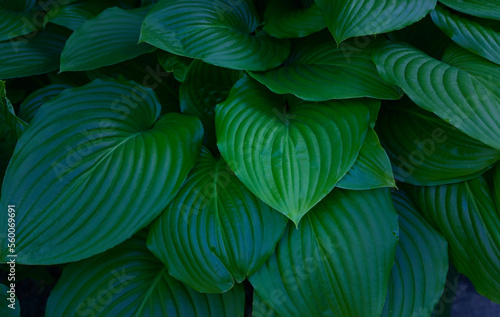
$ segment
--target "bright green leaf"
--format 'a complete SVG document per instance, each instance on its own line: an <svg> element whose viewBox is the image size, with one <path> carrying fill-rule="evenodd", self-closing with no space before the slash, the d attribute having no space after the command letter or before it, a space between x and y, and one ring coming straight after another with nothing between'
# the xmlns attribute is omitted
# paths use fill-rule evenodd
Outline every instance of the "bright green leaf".
<svg viewBox="0 0 500 317"><path fill-rule="evenodd" d="M479 17L491 19L500 20L500 0L440 0L438 1L453 9L461 12Z"/></svg>
<svg viewBox="0 0 500 317"><path fill-rule="evenodd" d="M34 117L38 111L39 108L45 103L49 101L58 95L66 89L72 88L72 86L65 84L52 84L41 88L33 92L24 99L20 106L19 111L19 117L25 121L29 123Z"/></svg>
<svg viewBox="0 0 500 317"><path fill-rule="evenodd" d="M224 292L233 287L234 281L240 283L249 275L254 273L272 254L285 229L287 219L255 197L238 179L221 158L215 159L205 148L199 161L190 174L172 204L152 226L148 241L148 246L156 256L164 262L170 274L198 291L207 293Z"/></svg>
<svg viewBox="0 0 500 317"><path fill-rule="evenodd" d="M149 43L173 54L199 59L211 64L232 69L262 71L279 66L287 58L289 51L289 41L274 39L264 32L257 29L260 23L253 1L249 0L172 0L158 2L148 14L144 21L141 32L141 41Z"/></svg>
<svg viewBox="0 0 500 317"><path fill-rule="evenodd" d="M246 77L236 83L226 101L216 106L216 127L218 147L225 160L241 181L258 197L272 207L281 212L297 224L306 213L333 189L335 185L349 170L355 162L364 141L369 124L369 100L332 101L321 103L304 102L291 96L275 95L251 78Z"/></svg>
<svg viewBox="0 0 500 317"><path fill-rule="evenodd" d="M24 264L51 264L75 261L100 253L120 243L148 224L164 210L173 198L198 158L203 130L198 119L178 114L169 114L159 118L161 107L152 91L131 83L97 80L85 86L67 90L41 107L37 115L20 138L5 177L2 192L2 209L9 205L16 205L16 246L17 262ZM1 213L0 218L2 249L0 260L6 261L7 213Z"/></svg>

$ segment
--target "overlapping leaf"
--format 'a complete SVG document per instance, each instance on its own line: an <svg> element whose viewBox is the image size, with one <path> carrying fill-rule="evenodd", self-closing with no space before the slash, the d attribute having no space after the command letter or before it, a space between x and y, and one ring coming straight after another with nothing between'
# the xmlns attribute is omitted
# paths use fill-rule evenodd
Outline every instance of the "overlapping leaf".
<svg viewBox="0 0 500 317"><path fill-rule="evenodd" d="M216 127L218 147L225 160L241 181L258 197L272 207L281 212L297 224L309 210L332 190L336 183L345 175L355 162L364 141L369 124L370 115L368 105L374 102L366 100L332 101L321 103L313 103L305 102L291 96L275 95L251 78L245 77L237 82L231 91L227 100L216 107Z"/></svg>
<svg viewBox="0 0 500 317"><path fill-rule="evenodd" d="M241 286L237 286L232 290L224 294L204 294L196 292L191 288L182 284L167 274L167 268L148 251L144 242L141 238L135 237L103 254L66 266L61 277L48 299L46 316L76 316L81 315L104 316L157 316L182 317L186 316L201 317L209 316L214 317L242 317L244 310L244 291Z"/></svg>
<svg viewBox="0 0 500 317"><path fill-rule="evenodd" d="M37 90L32 93L25 98L21 104L19 110L19 117L23 119L24 121L29 123L34 117L42 105L58 95L66 89L72 88L72 86L64 84L51 84Z"/></svg>
<svg viewBox="0 0 500 317"><path fill-rule="evenodd" d="M491 19L500 20L500 1L496 0L459 0L461 1L453 0L440 0L438 1L453 9L458 11L479 17Z"/></svg>
<svg viewBox="0 0 500 317"><path fill-rule="evenodd" d="M412 200L428 221L436 227L447 238L449 245L451 260L460 272L466 275L473 283L476 290L494 302L500 303L500 214L498 208L500 189L500 170L497 168L492 181L488 183L487 177L483 176L468 181L455 184L430 187L417 187L409 186L405 187Z"/></svg>
<svg viewBox="0 0 500 317"><path fill-rule="evenodd" d="M67 28L74 31L77 29L88 20L95 17L94 11L92 5L95 3L89 2L84 3L82 2L77 2L65 6L59 5L55 6L52 10L48 12L44 19L44 26L48 23L56 24Z"/></svg>
<svg viewBox="0 0 500 317"><path fill-rule="evenodd" d="M411 101L405 99L401 102L392 106L380 116L378 130L385 148L393 164L393 168L396 178L401 181L417 185L439 185L457 182L477 177L491 167L500 157L500 152L466 135L434 115L415 106Z"/></svg>
<svg viewBox="0 0 500 317"><path fill-rule="evenodd" d="M382 189L367 191L348 191L335 189L307 214L297 229L289 227L276 249L275 253L260 270L249 278L255 289L257 297L281 316L379 316L383 309L389 277L394 261L398 229L397 217L388 190Z"/></svg>
<svg viewBox="0 0 500 317"><path fill-rule="evenodd" d="M233 69L262 71L273 68L281 64L286 58L289 52L289 41L274 39L264 32L257 30L260 22L253 0L174 0L172 1L161 1L157 3L145 18L141 32L141 41L149 43L166 51L179 55L199 59L211 64Z"/></svg>
<svg viewBox="0 0 500 317"><path fill-rule="evenodd" d="M317 5L323 12L324 18L330 31L338 44L351 37L371 35L400 29L418 21L428 14L436 5L437 0L422 0L418 1L408 0L401 0L397 1L387 0L316 0Z"/></svg>
<svg viewBox="0 0 500 317"><path fill-rule="evenodd" d="M371 59L371 47L360 48L352 41L344 43L338 48L329 33L325 31L310 36L306 38L293 41L290 55L282 66L265 72L248 72L252 77L265 85L274 92L280 94L291 93L302 99L312 101L324 101L332 99L338 99L364 97L370 97L384 99L398 99L401 95L399 89L384 82L378 74L376 68Z"/></svg>
<svg viewBox="0 0 500 317"><path fill-rule="evenodd" d="M67 90L40 108L38 113L19 140L5 177L6 186L2 187L2 206L13 204L17 206L16 219L16 246L17 262L25 264L49 264L76 261L102 252L120 243L151 222L171 201L197 160L202 136L202 126L198 119L177 114L169 114L159 118L161 108L152 91L131 83L97 80L85 86ZM1 242L1 260L6 261L7 213L0 215ZM141 95L141 100L132 99L132 91Z"/></svg>
<svg viewBox="0 0 500 317"><path fill-rule="evenodd" d="M285 229L287 219L255 197L238 179L221 158L215 159L205 148L202 152L200 160L190 174L172 204L152 226L149 237L148 246L153 253L165 263L170 274L198 291L211 293L224 292L232 288L235 280L240 283L249 275L253 273L269 258Z"/></svg>
<svg viewBox="0 0 500 317"><path fill-rule="evenodd" d="M188 69L193 60L193 59L186 57L173 54L163 51L158 51L158 61L167 72L172 72L178 81L183 82L185 78Z"/></svg>
<svg viewBox="0 0 500 317"><path fill-rule="evenodd" d="M466 18L453 13L441 6L437 6L435 10L431 14L434 23L450 37L455 42L461 46L474 53L486 58L491 61L500 64L500 22L470 17Z"/></svg>
<svg viewBox="0 0 500 317"><path fill-rule="evenodd" d="M137 44L139 37L141 24L149 8L142 8L128 11L114 7L105 10L95 18L87 21L71 35L66 44L62 53L61 60L61 71L73 71L90 70L109 65L115 64L138 56L153 51L154 47L145 43Z"/></svg>
<svg viewBox="0 0 500 317"><path fill-rule="evenodd" d="M394 205L399 216L399 243L396 249L395 263L390 275L388 292L384 308L381 316L430 316L436 304L439 300L445 284L448 268L448 249L446 239L419 214L415 207L404 193L398 192L393 194Z"/></svg>
<svg viewBox="0 0 500 317"><path fill-rule="evenodd" d="M500 124L500 90L490 78L500 78L500 70L497 65L453 45L445 52L444 59L447 63L436 60L404 43L387 43L379 48L374 57L377 68L383 79L402 88L407 95L419 106L436 114L444 120L450 123L466 134L496 149L500 149ZM467 64L458 65L458 60L463 58L468 60ZM478 67L487 73L481 73L469 70ZM489 75L490 81L486 80Z"/></svg>

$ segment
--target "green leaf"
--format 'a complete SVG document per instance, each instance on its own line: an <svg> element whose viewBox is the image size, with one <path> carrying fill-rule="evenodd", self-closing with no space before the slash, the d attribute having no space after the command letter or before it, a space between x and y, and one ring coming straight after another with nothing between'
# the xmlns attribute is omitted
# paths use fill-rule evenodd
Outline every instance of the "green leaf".
<svg viewBox="0 0 500 317"><path fill-rule="evenodd" d="M498 208L500 188L500 170L497 166L494 176L494 186L488 183L484 175L468 181L455 184L429 187L404 186L405 189L414 203L428 221L438 229L448 239L451 260L458 270L470 279L478 293L497 303L500 303L500 214Z"/></svg>
<svg viewBox="0 0 500 317"><path fill-rule="evenodd" d="M367 133L365 140L358 156L354 164L345 176L337 183L336 187L354 190L365 190L383 187L396 187L390 161L385 151L380 144L379 138L374 130L370 128Z"/></svg>
<svg viewBox="0 0 500 317"><path fill-rule="evenodd" d="M16 287L15 282L7 286L3 284L0 284L0 292L1 296L0 301L0 314L5 317L19 317L20 315L21 307L18 299L15 295ZM12 290L11 286L14 286Z"/></svg>
<svg viewBox="0 0 500 317"><path fill-rule="evenodd" d="M236 83L226 101L216 106L216 126L218 147L225 160L241 181L259 198L272 207L284 214L297 224L306 213L333 189L336 183L347 173L354 163L364 141L369 124L369 100L332 101L321 103L311 103L287 96L273 94L263 86L247 77Z"/></svg>
<svg viewBox="0 0 500 317"><path fill-rule="evenodd" d="M418 21L428 14L436 5L437 0L422 0L418 1L410 0L401 0L397 1L387 0L316 0L316 3L323 13L328 28L337 42L340 43L349 38L359 36L363 36L383 33L400 29Z"/></svg>
<svg viewBox="0 0 500 317"><path fill-rule="evenodd" d="M12 105L6 96L5 82L0 80L0 116L2 120L5 125L4 129L9 129L11 134L16 141L21 135L25 129L28 125L25 121L16 116L14 109Z"/></svg>
<svg viewBox="0 0 500 317"><path fill-rule="evenodd" d="M470 51L483 57L495 63L500 64L500 22L470 17L462 17L447 10L443 6L438 6L431 14L434 23L456 43Z"/></svg>
<svg viewBox="0 0 500 317"><path fill-rule="evenodd" d="M416 106L409 99L403 99L402 101L392 106L379 117L378 130L382 143L388 154L393 164L393 170L396 177L400 181L416 185L439 185L458 182L477 177L489 169L500 157L500 152L466 135L454 127L432 114Z"/></svg>
<svg viewBox="0 0 500 317"><path fill-rule="evenodd" d="M167 266L169 274L197 290L206 293L215 293L224 292L232 288L235 280L240 283L249 275L254 273L272 254L285 229L287 219L255 197L238 179L221 158L215 159L205 148L198 163L193 169L172 204L151 227L147 246Z"/></svg>
<svg viewBox="0 0 500 317"><path fill-rule="evenodd" d="M164 51L158 50L158 61L167 72L172 72L177 80L180 82L184 81L187 71L190 65L193 61L193 59L186 57L173 54Z"/></svg>
<svg viewBox="0 0 500 317"><path fill-rule="evenodd" d="M389 277L394 261L398 229L397 217L388 190L382 189L367 191L350 191L335 189L308 214L296 229L289 227L276 249L275 253L260 270L249 278L258 296L280 316L379 316L382 311L387 290Z"/></svg>
<svg viewBox="0 0 500 317"><path fill-rule="evenodd" d="M302 99L312 101L324 101L332 99L339 99L363 97L370 97L382 99L399 99L402 94L399 89L384 82L378 74L376 68L371 59L371 49L367 47L362 49L356 47L355 41L350 41L337 46L329 33L325 31L310 36L306 38L292 41L291 53L282 66L265 72L248 72L252 77L268 87L272 91L279 94L291 93Z"/></svg>
<svg viewBox="0 0 500 317"><path fill-rule="evenodd" d="M139 37L141 24L149 8L144 8L127 11L116 7L112 7L104 11L95 18L87 21L70 36L64 48L61 58L61 71L75 71L90 70L109 65L115 64L155 50L154 47L145 43L137 44Z"/></svg>
<svg viewBox="0 0 500 317"><path fill-rule="evenodd" d="M481 77L494 76L500 78L500 70L497 65L487 61L465 50L452 45L445 51L444 61L448 60L448 64L434 59L406 44L400 43L387 43L379 48L374 54L374 60L378 70L384 80L401 87L406 94L418 105L426 110L433 112L447 122L453 125L466 134L496 149L500 149L500 139L496 136L500 135L500 105L500 89L492 82ZM461 66L453 66L456 59L467 58L469 69L465 69ZM478 75L468 70L480 66L482 71L489 70L486 74Z"/></svg>
<svg viewBox="0 0 500 317"><path fill-rule="evenodd" d="M243 317L245 296L243 288L239 286L224 294L205 294L199 293L179 282L167 274L167 268L147 250L144 240L135 237L104 253L85 260L67 265L64 269L60 279L51 293L47 303L46 316L79 316L83 315L102 316L158 316L181 317L185 316L202 317L208 316L217 317Z"/></svg>
<svg viewBox="0 0 500 317"><path fill-rule="evenodd" d="M20 106L19 111L19 117L23 119L24 121L29 123L35 116L41 106L45 103L49 101L58 95L66 89L72 88L72 86L65 84L52 84L41 88L33 92L24 99Z"/></svg>
<svg viewBox="0 0 500 317"><path fill-rule="evenodd" d="M381 316L430 316L442 293L445 285L448 268L448 245L446 239L421 216L406 195L401 192L397 192L393 194L394 205L399 216L399 243L396 249L395 263L390 275L388 292L384 308Z"/></svg>
<svg viewBox="0 0 500 317"><path fill-rule="evenodd" d="M85 3L78 2L63 6L55 6L52 10L48 12L44 19L43 25L45 26L49 23L56 24L67 28L74 31L86 22L86 21L95 17L93 11L90 6L93 3L89 2Z"/></svg>
<svg viewBox="0 0 500 317"><path fill-rule="evenodd" d="M479 17L485 18L489 19L500 20L500 2L497 0L459 0L461 1L453 0L440 0L438 1L453 9L461 12Z"/></svg>
<svg viewBox="0 0 500 317"><path fill-rule="evenodd" d="M231 69L263 71L279 66L286 58L289 52L289 41L274 39L264 32L257 29L260 23L257 11L252 0L184 0L159 1L148 14L144 20L141 32L141 42L146 42L171 53L203 60L208 63Z"/></svg>
<svg viewBox="0 0 500 317"><path fill-rule="evenodd" d="M286 0L272 0L266 7L264 15L264 25L263 29L272 36L278 38L288 38L303 37L319 31L326 27L321 10L313 2L310 6L305 7L297 0L288 1Z"/></svg>
<svg viewBox="0 0 500 317"><path fill-rule="evenodd" d="M196 60L191 63L186 73L185 79L181 85L179 92L181 112L185 114L199 117L204 127L205 134L204 139L204 143L213 153L217 153L215 125L215 106L226 99L233 85L241 76L241 72L222 68L209 64L207 64L199 60Z"/></svg>
<svg viewBox="0 0 500 317"><path fill-rule="evenodd" d="M0 41L4 41L12 39L16 37L28 34L39 29L42 25L38 25L37 18L39 19L41 14L43 17L43 12L37 11L31 8L33 6L27 4L25 8L21 7L19 11L9 8L9 4L5 3L0 3ZM15 4L16 1L9 1ZM18 1L22 3L24 1Z"/></svg>
<svg viewBox="0 0 500 317"><path fill-rule="evenodd" d="M450 261L446 280L446 284L440 299L438 303L434 308L432 315L434 317L452 317L452 309L453 303L455 299L459 292L459 284L460 274Z"/></svg>
<svg viewBox="0 0 500 317"><path fill-rule="evenodd" d="M31 33L30 36L20 37L8 42L0 42L0 65L3 65L0 69L0 79L4 79L29 76L42 74L59 69L59 61L61 52L69 35L69 31L57 26L49 25L46 29L35 33Z"/></svg>
<svg viewBox="0 0 500 317"><path fill-rule="evenodd" d="M17 262L24 264L51 264L75 261L100 253L120 243L148 224L168 206L197 160L202 136L202 126L198 119L178 114L169 114L159 118L161 108L152 91L132 83L97 80L80 88L68 89L49 102L43 105L18 142L14 155L5 176L5 185L2 189L2 208L8 205L16 205L16 246ZM2 249L0 261L5 261L6 252L7 213L1 213L0 218Z"/></svg>

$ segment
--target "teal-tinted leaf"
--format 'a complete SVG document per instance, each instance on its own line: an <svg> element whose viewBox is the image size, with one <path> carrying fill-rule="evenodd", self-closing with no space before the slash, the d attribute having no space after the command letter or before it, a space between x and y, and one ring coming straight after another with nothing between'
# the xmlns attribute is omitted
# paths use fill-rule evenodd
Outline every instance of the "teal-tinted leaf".
<svg viewBox="0 0 500 317"><path fill-rule="evenodd" d="M87 21L71 35L66 44L62 53L61 60L61 71L73 71L90 70L109 65L115 64L138 56L153 51L154 47L145 43L137 44L139 37L141 24L148 9L144 8L127 11L114 7L104 11L95 18Z"/></svg>
<svg viewBox="0 0 500 317"><path fill-rule="evenodd" d="M1 316L10 317L19 317L20 315L21 309L18 298L15 296L16 286L16 282L12 283L8 283L8 286L4 285L5 284L0 284L0 296L1 294L0 303L0 312ZM14 286L12 290L11 286Z"/></svg>
<svg viewBox="0 0 500 317"><path fill-rule="evenodd" d="M364 141L369 122L368 100L333 101L321 103L305 102L290 96L276 95L247 76L236 83L226 101L216 106L216 127L218 147L225 160L241 181L258 197L272 207L281 212L297 224L306 213L333 189L336 183L345 175L355 162Z"/></svg>
<svg viewBox="0 0 500 317"><path fill-rule="evenodd" d="M241 72L218 67L198 60L194 60L189 67L184 80L180 87L179 93L180 101L180 106L182 113L199 117L204 127L205 134L204 139L204 143L213 153L217 153L215 129L215 106L226 99L234 83L240 78Z"/></svg>
<svg viewBox="0 0 500 317"><path fill-rule="evenodd" d="M286 58L289 52L289 41L274 39L264 32L257 30L260 22L253 0L241 0L237 1L229 0L172 0L172 1L159 1L148 14L144 21L141 32L141 41L149 43L171 53L203 60L208 63L232 69L261 71L273 68L280 65Z"/></svg>
<svg viewBox="0 0 500 317"><path fill-rule="evenodd" d="M99 316L157 316L180 317L188 316L199 317L243 317L245 296L243 288L239 286L224 294L201 294L179 282L167 274L167 268L147 250L146 245L142 239L134 237L122 244L100 255L66 266L60 279L53 290L48 300L46 312L46 316L80 316L84 315Z"/></svg>
<svg viewBox="0 0 500 317"><path fill-rule="evenodd" d="M9 40L18 36L25 35L37 30L42 25L38 25L37 18L39 19L41 14L43 18L43 12L38 12L33 9L29 10L31 6L27 6L27 8L21 11L17 11L10 9L6 9L4 4L0 4L0 41L4 41ZM18 2L16 1L10 1L13 2Z"/></svg>
<svg viewBox="0 0 500 317"><path fill-rule="evenodd" d="M158 61L167 72L172 72L178 81L183 82L185 78L188 69L193 60L193 59L186 57L173 54L163 51L159 51L158 56Z"/></svg>
<svg viewBox="0 0 500 317"><path fill-rule="evenodd" d="M234 281L240 283L249 275L254 273L270 256L283 233L288 219L272 209L257 198L242 184L221 158L216 159L204 148L200 159L171 205L151 227L148 243L148 248L167 265L169 274L199 291L209 293L224 292L233 287Z"/></svg>
<svg viewBox="0 0 500 317"><path fill-rule="evenodd" d="M458 11L479 17L491 19L500 20L500 1L496 0L440 0L438 1L453 9Z"/></svg>
<svg viewBox="0 0 500 317"><path fill-rule="evenodd" d="M431 113L415 106L410 100L405 99L381 114L378 123L378 131L384 146L393 164L393 170L396 177L400 181L417 185L439 185L457 182L477 177L491 167L500 157L500 152L466 135L451 125L445 122Z"/></svg>
<svg viewBox="0 0 500 317"><path fill-rule="evenodd" d="M69 31L57 26L48 25L46 29L36 33L32 33L29 37L19 37L10 41L0 43L0 50L3 54L0 54L0 79L31 76L45 73L59 69L60 54L69 35Z"/></svg>
<svg viewBox="0 0 500 317"><path fill-rule="evenodd" d="M399 216L399 243L396 249L395 263L390 276L388 293L383 311L381 316L430 316L443 291L445 285L448 268L448 248L446 239L421 216L406 195L401 192L397 192L393 194L394 205Z"/></svg>
<svg viewBox="0 0 500 317"><path fill-rule="evenodd" d="M370 97L384 99L398 99L402 95L399 89L382 81L371 58L371 50L369 46L359 50L353 40L337 46L329 33L325 31L310 36L306 38L293 41L290 55L282 66L265 72L249 72L250 75L276 93L280 94L291 93L304 100L317 101L324 101L332 99L338 99L364 97Z"/></svg>
<svg viewBox="0 0 500 317"><path fill-rule="evenodd" d="M262 300L256 292L254 290L253 294L252 309L252 317L276 317L278 316L275 311L275 310L270 307L267 303L269 301L265 300Z"/></svg>
<svg viewBox="0 0 500 317"><path fill-rule="evenodd" d="M323 12L324 18L329 29L336 41L340 43L345 40L352 37L370 35L392 31L402 28L418 21L428 14L436 5L437 0L401 0L397 1L387 0L363 0L359 1L351 0L316 0L317 5Z"/></svg>
<svg viewBox="0 0 500 317"><path fill-rule="evenodd" d="M393 207L389 191L385 189L366 191L350 191L335 189L308 214L296 229L290 226L276 248L275 252L262 268L249 278L258 296L281 316L380 316L384 305L389 277L394 261L398 230L397 215Z"/></svg>
<svg viewBox="0 0 500 317"><path fill-rule="evenodd" d="M95 17L93 10L89 7L91 3L85 3L77 2L79 3L74 3L64 6L55 6L52 10L48 12L44 19L44 26L48 23L56 24L67 28L74 31L80 27L84 23L88 20Z"/></svg>
<svg viewBox="0 0 500 317"><path fill-rule="evenodd" d="M337 183L336 187L354 190L364 190L385 187L396 187L390 161L385 151L380 144L379 138L374 130L370 128L366 136L365 140L358 156L354 164L345 176Z"/></svg>
<svg viewBox="0 0 500 317"><path fill-rule="evenodd" d="M459 292L458 288L460 275L457 269L450 262L444 290L438 303L434 308L432 315L434 317L453 317L451 313L453 303L456 297Z"/></svg>
<svg viewBox="0 0 500 317"><path fill-rule="evenodd" d="M25 98L21 104L19 110L19 117L23 119L24 121L29 123L34 117L42 105L58 95L66 89L72 88L72 86L65 84L51 84L37 90L32 93Z"/></svg>
<svg viewBox="0 0 500 317"><path fill-rule="evenodd" d="M471 69L481 64L482 70L489 70L488 75L484 74L479 76L474 73L434 59L406 44L400 43L387 43L379 48L374 55L374 60L383 79L402 88L407 95L419 106L434 113L466 134L496 149L500 149L500 124L500 89L493 83L486 83L481 76L496 76L500 79L500 70L498 66L453 45L445 52L444 61L448 59L447 55L455 55L469 59Z"/></svg>
<svg viewBox="0 0 500 317"><path fill-rule="evenodd" d="M431 14L434 23L442 30L456 43L470 51L500 65L500 22L470 17L462 17L451 12L441 6L437 6L435 10Z"/></svg>
<svg viewBox="0 0 500 317"><path fill-rule="evenodd" d="M313 2L309 7L305 7L297 0L288 1L286 0L272 0L266 7L264 17L264 31L276 38L287 38L304 37L321 30L326 27L321 10Z"/></svg>
<svg viewBox="0 0 500 317"><path fill-rule="evenodd" d="M489 184L484 176L456 184L428 187L405 186L405 189L414 203L428 221L432 224L447 238L449 245L451 260L458 270L469 277L478 292L495 302L500 303L500 214L498 210L498 198L500 183L500 173L498 167L494 176L494 188Z"/></svg>
<svg viewBox="0 0 500 317"><path fill-rule="evenodd" d="M148 224L164 210L173 198L197 160L202 136L202 126L198 119L178 114L169 114L159 118L161 107L152 91L131 83L97 80L81 88L68 89L49 102L43 105L18 142L15 152L5 176L5 185L2 189L2 208L7 205L16 205L16 246L17 262L24 264L53 264L79 260L102 252L120 243ZM0 231L3 235L1 261L5 261L6 251L7 214L3 212L0 216ZM142 98L133 100L132 91Z"/></svg>

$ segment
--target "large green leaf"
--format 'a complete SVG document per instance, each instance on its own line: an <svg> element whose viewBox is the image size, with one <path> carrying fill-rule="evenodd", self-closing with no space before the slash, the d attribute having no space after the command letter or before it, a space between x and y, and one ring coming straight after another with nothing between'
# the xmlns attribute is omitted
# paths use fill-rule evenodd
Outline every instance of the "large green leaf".
<svg viewBox="0 0 500 317"><path fill-rule="evenodd" d="M92 9L92 2L79 2L75 3L72 3L68 5L59 5L52 8L47 14L44 19L44 26L48 23L56 24L67 28L73 31L77 29L88 20L94 18L95 15Z"/></svg>
<svg viewBox="0 0 500 317"><path fill-rule="evenodd" d="M65 84L52 84L41 88L35 91L26 97L21 104L19 110L19 117L25 121L29 123L34 117L38 111L41 106L55 97L65 90L65 89L72 88L72 86Z"/></svg>
<svg viewBox="0 0 500 317"><path fill-rule="evenodd" d="M0 312L1 316L6 317L20 317L21 308L17 296L15 296L16 288L16 284L14 281L12 284L8 282L8 286L0 283L0 296L1 294L0 303ZM12 289L11 286L15 286Z"/></svg>
<svg viewBox="0 0 500 317"><path fill-rule="evenodd" d="M397 1L391 0L316 0L317 5L322 10L327 26L338 44L351 37L378 34L400 29L418 21L428 14L436 5L437 0L401 0Z"/></svg>
<svg viewBox="0 0 500 317"><path fill-rule="evenodd" d="M489 184L485 176L477 178L461 183L431 187L424 187L404 186L410 197L429 222L435 226L447 238L449 245L451 260L458 270L469 277L478 292L495 302L500 303L500 214L499 210L500 178L500 169L496 168L494 175L494 184Z"/></svg>
<svg viewBox="0 0 500 317"><path fill-rule="evenodd" d="M36 33L32 33L30 37L19 37L13 40L6 42L0 42L0 66L0 79L31 76L45 73L59 69L60 54L69 35L69 31L57 26L50 25L43 30Z"/></svg>
<svg viewBox="0 0 500 317"><path fill-rule="evenodd" d="M251 78L245 77L236 83L226 101L216 106L216 127L218 147L225 160L241 181L258 197L272 207L281 212L297 224L304 215L308 211L332 190L335 185L348 171L354 163L363 144L368 127L370 114L368 106L371 102L366 100L332 101L321 103L305 102L291 96L275 95Z"/></svg>
<svg viewBox="0 0 500 317"><path fill-rule="evenodd" d="M438 1L453 9L458 11L479 17L491 19L500 20L500 0L444 0L440 0Z"/></svg>
<svg viewBox="0 0 500 317"><path fill-rule="evenodd" d="M248 72L252 77L265 85L274 92L280 94L291 93L304 100L317 101L324 101L332 99L338 99L364 97L370 97L384 99L397 99L402 96L399 89L384 82L378 74L376 68L371 59L371 50L369 46L363 49L357 48L354 42L350 41L338 47L327 30L305 38L292 41L292 47L290 55L282 66L265 72Z"/></svg>
<svg viewBox="0 0 500 317"><path fill-rule="evenodd" d="M182 113L199 117L204 127L205 134L204 143L213 153L217 152L215 128L215 106L226 99L230 90L234 84L241 76L240 72L211 65L199 60L195 60L190 65L187 71L184 82L181 84L179 92L180 106Z"/></svg>
<svg viewBox="0 0 500 317"><path fill-rule="evenodd" d="M378 131L384 146L392 162L395 176L400 181L417 185L439 185L457 182L477 177L491 167L500 157L500 152L468 136L431 113L416 106L407 98L390 107L379 116Z"/></svg>
<svg viewBox="0 0 500 317"><path fill-rule="evenodd" d="M147 42L164 50L175 54L203 60L208 63L233 69L262 71L279 66L286 58L289 52L289 41L274 39L264 32L256 29L260 23L253 1L249 0L164 0L157 3L145 18L141 32L141 42Z"/></svg>
<svg viewBox="0 0 500 317"><path fill-rule="evenodd" d="M104 253L80 262L70 264L64 268L62 276L51 293L47 303L46 316L118 316L122 317L131 316L157 316L180 317L188 316L199 317L243 317L245 296L243 288L239 286L224 294L205 294L199 293L179 282L167 274L167 269L147 249L144 240L140 238L134 237L124 243Z"/></svg>
<svg viewBox="0 0 500 317"><path fill-rule="evenodd" d="M380 316L384 305L390 272L393 265L398 236L397 215L393 207L389 191L384 189L365 191L348 191L335 189L306 216L297 229L289 227L276 249L275 253L260 270L249 278L262 302L273 309L281 316Z"/></svg>
<svg viewBox="0 0 500 317"><path fill-rule="evenodd" d="M383 187L396 187L390 161L385 151L382 147L375 131L371 127L367 133L365 140L358 156L354 164L345 176L337 183L336 187L354 190L365 190Z"/></svg>
<svg viewBox="0 0 500 317"><path fill-rule="evenodd" d="M141 25L148 8L143 8L127 11L116 7L112 7L104 11L95 18L87 21L70 36L65 46L61 56L61 71L75 71L90 70L109 65L115 64L138 56L153 51L154 47L145 43L137 44L139 37Z"/></svg>
<svg viewBox="0 0 500 317"><path fill-rule="evenodd" d="M444 59L447 63L436 60L404 43L385 43L374 53L374 60L383 79L402 88L407 95L419 106L434 113L466 134L496 149L500 149L500 124L500 88L491 80L500 78L500 68L495 64L488 61L454 45L450 46L445 53ZM456 65L461 58L467 59L468 63L464 65ZM481 67L481 71L489 72L480 74L469 69ZM489 82L486 77L490 77Z"/></svg>
<svg viewBox="0 0 500 317"><path fill-rule="evenodd" d="M276 38L287 38L304 37L326 28L326 25L321 11L314 2L305 8L299 0L271 0L266 7L264 17L264 31Z"/></svg>
<svg viewBox="0 0 500 317"><path fill-rule="evenodd" d="M470 17L466 18L453 13L441 6L437 6L435 10L431 14L434 23L454 41L461 46L474 53L484 57L493 62L500 64L500 22Z"/></svg>
<svg viewBox="0 0 500 317"><path fill-rule="evenodd" d="M197 160L203 131L198 119L178 114L169 114L160 118L160 105L152 91L131 83L97 80L85 86L67 90L40 108L38 113L19 140L13 157L5 175L5 185L2 189L2 208L8 205L16 205L16 246L17 262L25 264L52 264L80 260L104 251L120 243L151 222L171 201ZM6 261L6 239L7 213L1 213L0 218L2 249L0 261Z"/></svg>
<svg viewBox="0 0 500 317"><path fill-rule="evenodd" d="M211 293L224 292L232 288L235 280L239 283L252 274L269 258L285 229L287 219L254 196L238 179L221 158L216 159L204 148L199 162L191 172L172 204L151 227L147 246L167 266L169 274L192 287L197 291Z"/></svg>
<svg viewBox="0 0 500 317"><path fill-rule="evenodd" d="M388 293L383 311L381 316L430 316L436 304L439 300L445 286L448 267L448 249L446 239L421 216L406 195L401 192L393 193L393 202L399 217L399 243L396 249L395 263L390 276Z"/></svg>

